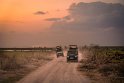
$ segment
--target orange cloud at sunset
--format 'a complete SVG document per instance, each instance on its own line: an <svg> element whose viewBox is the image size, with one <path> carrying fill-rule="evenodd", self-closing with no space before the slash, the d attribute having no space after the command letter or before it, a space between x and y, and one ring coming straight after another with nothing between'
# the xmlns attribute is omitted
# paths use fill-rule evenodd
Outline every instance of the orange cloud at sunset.
<svg viewBox="0 0 124 83"><path fill-rule="evenodd" d="M13 0L1 0L0 3L0 23L10 27L6 27L7 28L9 29L10 28L13 30L18 30L16 29L20 30L20 28L24 28L22 29L27 30L28 28L26 29L25 27L29 26L31 31L31 29L33 30L35 29L37 24L37 27L39 25L39 27L38 27L36 28L41 28L47 27L51 25L51 23L46 22L42 21L47 18L54 17L62 17L67 15L68 14L67 9L69 6L73 1L73 0L60 1L56 0L37 0L39 1L31 0L19 0L21 1ZM38 16L34 15L35 11L36 12L39 11L43 11L48 13L44 15L40 15ZM34 29L30 27L31 26L32 26L35 26L35 28ZM21 27L22 25L23 27ZM1 26L0 28L2 28Z"/></svg>

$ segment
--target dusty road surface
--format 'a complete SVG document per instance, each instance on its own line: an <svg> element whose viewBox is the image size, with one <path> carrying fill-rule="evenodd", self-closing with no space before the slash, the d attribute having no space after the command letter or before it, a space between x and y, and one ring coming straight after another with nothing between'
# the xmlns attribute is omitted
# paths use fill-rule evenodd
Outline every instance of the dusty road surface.
<svg viewBox="0 0 124 83"><path fill-rule="evenodd" d="M71 62L67 63L66 61L66 57L67 56L63 57L56 58L52 61L45 65L39 68L35 71L25 77L18 82L16 83L91 83L89 79L82 75L81 74L81 73L76 70L78 69L76 69L79 63ZM81 58L81 54L79 54L79 61Z"/></svg>

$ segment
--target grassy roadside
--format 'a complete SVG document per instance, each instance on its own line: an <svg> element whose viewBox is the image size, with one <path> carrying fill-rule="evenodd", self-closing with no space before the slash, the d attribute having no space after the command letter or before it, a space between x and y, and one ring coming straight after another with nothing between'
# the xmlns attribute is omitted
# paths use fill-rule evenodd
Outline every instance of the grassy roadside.
<svg viewBox="0 0 124 83"><path fill-rule="evenodd" d="M53 52L51 51L44 52L38 51L32 52L26 51L28 52L11 51L1 52L0 50L0 83L14 83L19 80L26 75L32 71L45 64L53 59Z"/></svg>
<svg viewBox="0 0 124 83"><path fill-rule="evenodd" d="M90 47L86 48L83 48L82 51L83 55L87 58L85 59L84 59L79 63L81 63L78 68L79 71L86 72L83 74L85 74L89 77L95 82L93 83L100 83L98 82L105 83L124 83L124 50L123 50L124 48L113 48L105 47L107 48L97 47Z"/></svg>

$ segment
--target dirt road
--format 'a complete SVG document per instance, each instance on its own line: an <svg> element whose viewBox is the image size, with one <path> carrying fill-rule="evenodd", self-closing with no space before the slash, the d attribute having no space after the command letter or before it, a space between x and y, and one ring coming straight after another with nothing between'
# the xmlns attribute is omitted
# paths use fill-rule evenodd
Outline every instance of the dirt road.
<svg viewBox="0 0 124 83"><path fill-rule="evenodd" d="M67 63L66 61L66 57L67 56L63 57L56 58L52 61L45 65L39 68L35 71L25 77L18 82L16 83L91 83L89 79L84 76L80 74L81 73L76 70L76 69L78 65L78 63L71 62ZM81 59L81 54L79 54L79 59Z"/></svg>

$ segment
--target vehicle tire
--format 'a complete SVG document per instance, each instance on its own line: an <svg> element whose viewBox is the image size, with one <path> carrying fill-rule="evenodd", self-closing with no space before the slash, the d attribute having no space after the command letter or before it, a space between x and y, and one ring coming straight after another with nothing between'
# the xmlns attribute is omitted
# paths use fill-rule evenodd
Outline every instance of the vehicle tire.
<svg viewBox="0 0 124 83"><path fill-rule="evenodd" d="M67 64L69 62L68 58L67 60Z"/></svg>
<svg viewBox="0 0 124 83"><path fill-rule="evenodd" d="M64 57L64 54L61 55Z"/></svg>
<svg viewBox="0 0 124 83"><path fill-rule="evenodd" d="M78 62L78 59L75 61Z"/></svg>

